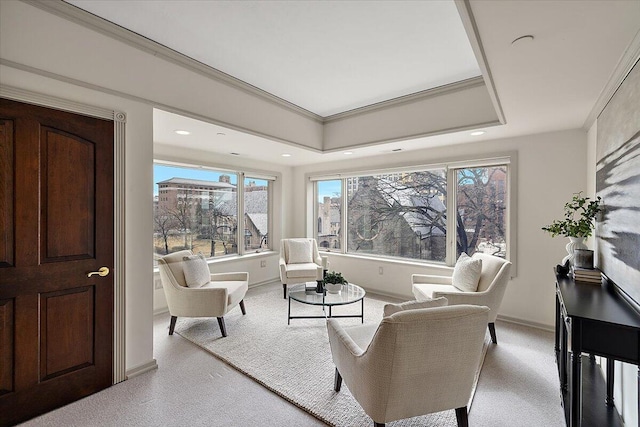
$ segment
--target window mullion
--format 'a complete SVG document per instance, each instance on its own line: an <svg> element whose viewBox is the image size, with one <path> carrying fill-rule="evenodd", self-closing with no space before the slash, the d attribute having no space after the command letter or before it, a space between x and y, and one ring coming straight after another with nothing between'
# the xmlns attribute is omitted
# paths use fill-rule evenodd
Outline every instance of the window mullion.
<svg viewBox="0 0 640 427"><path fill-rule="evenodd" d="M447 243L446 248L446 264L450 266L454 265L456 261L456 245L457 229L456 214L457 210L455 190L456 192L456 169L452 168L447 168L447 180L446 184L447 192L446 203L447 213L446 230L447 228L446 239Z"/></svg>

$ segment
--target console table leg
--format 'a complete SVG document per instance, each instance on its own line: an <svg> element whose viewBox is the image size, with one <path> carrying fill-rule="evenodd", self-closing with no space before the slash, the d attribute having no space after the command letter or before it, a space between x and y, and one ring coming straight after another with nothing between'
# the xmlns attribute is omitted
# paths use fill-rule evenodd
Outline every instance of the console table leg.
<svg viewBox="0 0 640 427"><path fill-rule="evenodd" d="M570 427L580 427L581 423L582 401L581 397L582 389L582 377L581 356L581 352L575 350L571 352L571 383Z"/></svg>
<svg viewBox="0 0 640 427"><path fill-rule="evenodd" d="M615 361L611 358L607 358L606 373L606 388L607 390L606 403L609 407L614 405L614 383Z"/></svg>

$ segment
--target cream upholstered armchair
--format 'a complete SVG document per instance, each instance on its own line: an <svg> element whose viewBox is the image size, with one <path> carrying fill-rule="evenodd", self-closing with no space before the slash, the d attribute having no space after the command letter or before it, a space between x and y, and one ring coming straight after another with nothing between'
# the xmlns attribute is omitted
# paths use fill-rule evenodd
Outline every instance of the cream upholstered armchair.
<svg viewBox="0 0 640 427"><path fill-rule="evenodd" d="M285 300L287 297L287 285L291 284L302 283L309 281L315 281L317 277L317 271L326 265L326 257L320 257L316 240L312 238L293 238L291 239L282 239L280 245L280 256L279 260L280 274L281 281L283 285L283 293Z"/></svg>
<svg viewBox="0 0 640 427"><path fill-rule="evenodd" d="M480 260L481 266L479 273L479 278L475 278L476 289L471 291L467 290L463 291L460 287L456 287L454 281L460 261L456 265L453 276L422 275L416 274L412 275L412 287L413 293L417 300L424 300L441 297L447 297L449 305L462 304L482 305L490 308L488 327L493 343L497 344L495 328L495 322L501 302L503 298L510 275L511 262L499 257L476 252L471 258L472 261Z"/></svg>
<svg viewBox="0 0 640 427"><path fill-rule="evenodd" d="M335 319L328 319L327 326L333 361L336 367L334 389L339 392L343 380L366 414L372 418L375 426L383 426L388 422L451 409L455 409L459 427L468 427L467 405L471 396L476 372L480 364L489 308L479 306L459 305L428 308L408 309L385 315L380 324L372 324L344 327Z"/></svg>
<svg viewBox="0 0 640 427"><path fill-rule="evenodd" d="M223 337L227 337L224 315L239 304L244 316L246 312L243 299L248 289L248 273L244 272L224 273L211 274L203 256L193 255L191 251L185 250L170 254L158 259L159 270L171 318L169 330L169 335L173 334L177 317L216 317Z"/></svg>

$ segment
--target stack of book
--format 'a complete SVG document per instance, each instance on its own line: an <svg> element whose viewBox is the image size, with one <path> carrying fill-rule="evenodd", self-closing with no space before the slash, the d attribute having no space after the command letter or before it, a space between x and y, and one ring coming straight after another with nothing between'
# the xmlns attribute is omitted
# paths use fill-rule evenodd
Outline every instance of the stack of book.
<svg viewBox="0 0 640 427"><path fill-rule="evenodd" d="M596 268L592 269L589 269L577 267L572 267L572 272L574 277L574 281L584 283L601 284L602 280L602 275L600 270Z"/></svg>

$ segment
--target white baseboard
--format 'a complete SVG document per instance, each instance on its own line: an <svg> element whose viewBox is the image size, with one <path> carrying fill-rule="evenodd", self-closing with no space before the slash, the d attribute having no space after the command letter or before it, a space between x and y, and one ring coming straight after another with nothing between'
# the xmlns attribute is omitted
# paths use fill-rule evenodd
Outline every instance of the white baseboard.
<svg viewBox="0 0 640 427"><path fill-rule="evenodd" d="M166 306L162 307L161 307L154 310L153 313L154 316L157 315L165 313L169 312L168 311L168 307Z"/></svg>
<svg viewBox="0 0 640 427"><path fill-rule="evenodd" d="M129 379L142 374L158 368L157 364L156 359L152 359L152 360L146 363L137 366L133 368L126 371L126 375L127 379Z"/></svg>
<svg viewBox="0 0 640 427"><path fill-rule="evenodd" d="M552 325L545 324L531 321L502 315L498 314L497 319L505 322L512 323L539 329L549 332L555 332L555 327Z"/></svg>
<svg viewBox="0 0 640 427"><path fill-rule="evenodd" d="M252 288L264 285L271 284L275 282L279 282L280 281L279 277L277 277L275 278L269 279L254 283L249 285L249 286L247 287Z"/></svg>

